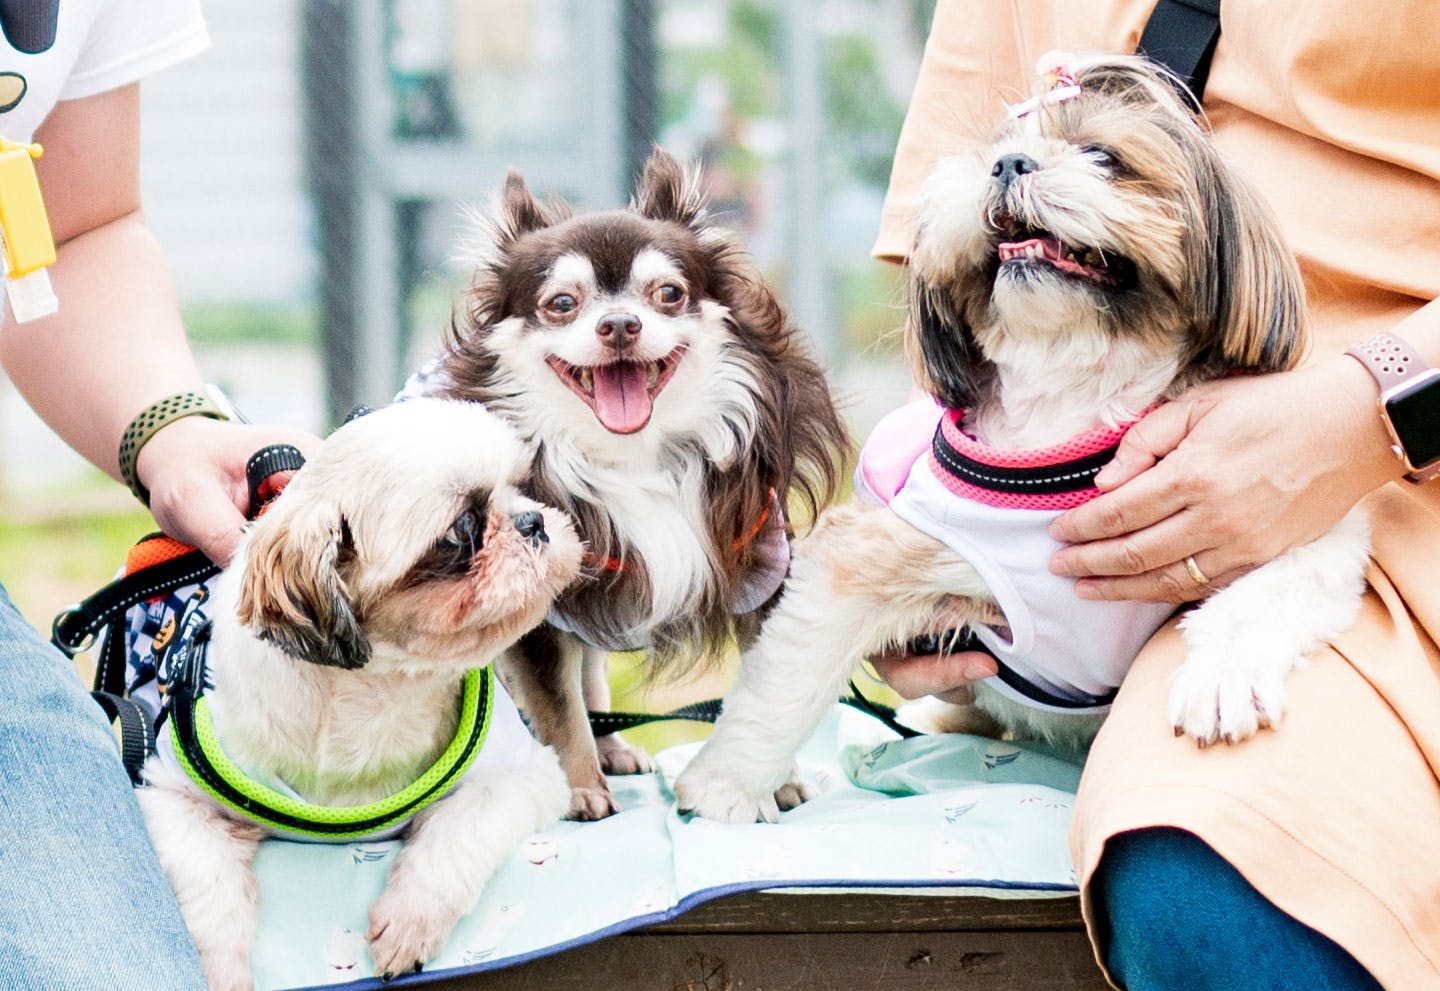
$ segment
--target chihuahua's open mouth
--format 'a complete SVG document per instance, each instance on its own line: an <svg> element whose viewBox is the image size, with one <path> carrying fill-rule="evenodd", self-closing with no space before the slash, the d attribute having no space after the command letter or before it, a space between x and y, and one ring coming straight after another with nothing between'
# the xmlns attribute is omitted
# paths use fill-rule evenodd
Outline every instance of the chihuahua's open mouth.
<svg viewBox="0 0 1440 991"><path fill-rule="evenodd" d="M1104 288L1119 288L1128 281L1133 271L1133 265L1124 257L1092 247L1068 245L1048 232L1027 232L1013 240L1002 241L997 248L997 255L1002 268L1013 263L1019 265L1043 264L1065 274L1086 280Z"/></svg>
<svg viewBox="0 0 1440 991"><path fill-rule="evenodd" d="M547 356L547 362L563 382L590 407L601 424L609 431L619 434L636 433L647 425L653 412L653 403L675 372L685 349L682 344L658 360L640 361L625 359L589 366L575 366L554 355Z"/></svg>

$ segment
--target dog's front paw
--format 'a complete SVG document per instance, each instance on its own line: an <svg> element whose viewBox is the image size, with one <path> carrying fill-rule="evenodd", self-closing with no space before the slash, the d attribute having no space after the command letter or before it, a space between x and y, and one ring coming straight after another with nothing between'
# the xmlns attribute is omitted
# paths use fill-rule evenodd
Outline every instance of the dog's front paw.
<svg viewBox="0 0 1440 991"><path fill-rule="evenodd" d="M813 799L819 794L818 790L805 779L797 767L792 769L790 776L774 793L774 799L779 811L789 811Z"/></svg>
<svg viewBox="0 0 1440 991"><path fill-rule="evenodd" d="M614 814L619 810L608 787L603 785L596 786L572 786L570 808L565 818L577 821L596 821Z"/></svg>
<svg viewBox="0 0 1440 991"><path fill-rule="evenodd" d="M435 899L422 896L420 892L392 886L386 889L370 908L367 936L376 975L387 980L403 974L419 972L442 948L458 920L455 914L438 906Z"/></svg>
<svg viewBox="0 0 1440 991"><path fill-rule="evenodd" d="M748 786L737 777L712 771L694 761L677 779L673 787L680 812L692 812L701 817L729 823L778 822L780 807L777 801L777 793ZM786 797L797 799L785 808L793 807L809 797L796 788Z"/></svg>
<svg viewBox="0 0 1440 991"><path fill-rule="evenodd" d="M1236 654L1220 658L1193 653L1175 674L1170 688L1169 715L1177 735L1188 735L1203 747L1221 741L1232 744L1245 740L1263 728L1278 726L1284 711L1284 677L1290 665Z"/></svg>
<svg viewBox="0 0 1440 991"><path fill-rule="evenodd" d="M601 768L605 774L624 775L646 773L653 768L647 752L623 739L617 732L596 737L596 745Z"/></svg>

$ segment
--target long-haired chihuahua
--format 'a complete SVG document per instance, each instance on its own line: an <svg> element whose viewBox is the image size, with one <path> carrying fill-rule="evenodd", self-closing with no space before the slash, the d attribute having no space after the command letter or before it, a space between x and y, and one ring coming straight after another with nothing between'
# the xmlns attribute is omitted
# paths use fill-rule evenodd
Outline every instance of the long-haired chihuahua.
<svg viewBox="0 0 1440 991"><path fill-rule="evenodd" d="M593 820L615 811L604 774L645 770L649 760L614 734L592 737L585 710L609 708L605 668L608 651L642 649L652 675L675 677L721 655L734 638L749 641L787 572L789 549L785 506L793 494L813 512L830 500L847 439L822 372L747 253L709 218L700 175L657 148L647 163L628 209L576 214L563 201L537 201L519 174L511 173L470 252L477 265L465 312L456 322L447 349L411 389L476 402L505 417L534 449L528 492L572 516L587 547L584 577L561 595L546 624L523 639L501 668L538 736L557 748L573 789L572 817Z"/></svg>

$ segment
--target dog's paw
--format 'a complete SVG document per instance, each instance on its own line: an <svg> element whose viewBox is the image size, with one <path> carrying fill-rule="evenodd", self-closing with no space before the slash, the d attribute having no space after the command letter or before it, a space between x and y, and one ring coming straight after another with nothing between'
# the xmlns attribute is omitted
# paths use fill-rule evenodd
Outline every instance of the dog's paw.
<svg viewBox="0 0 1440 991"><path fill-rule="evenodd" d="M779 792L773 793L767 790L756 791L734 777L708 772L702 767L697 769L693 763L676 780L674 788L678 809L682 812L692 812L701 817L728 823L778 822L780 809L777 799ZM787 799L796 799L787 809L809 798L797 787L787 793Z"/></svg>
<svg viewBox="0 0 1440 991"><path fill-rule="evenodd" d="M572 786L570 808L565 818L578 821L593 821L605 818L618 812L618 808L608 787L601 786Z"/></svg>
<svg viewBox="0 0 1440 991"><path fill-rule="evenodd" d="M780 811L789 811L813 799L819 794L818 790L803 777L797 767L793 769L786 782L775 791L774 798L776 805Z"/></svg>
<svg viewBox="0 0 1440 991"><path fill-rule="evenodd" d="M454 913L438 907L435 899L425 897L419 892L402 888L391 887L386 889L371 907L366 935L376 975L385 980L405 974L419 972L440 950L459 919Z"/></svg>
<svg viewBox="0 0 1440 991"><path fill-rule="evenodd" d="M623 739L617 732L597 737L595 741L602 771L606 774L624 775L646 773L652 770L651 760L647 752Z"/></svg>
<svg viewBox="0 0 1440 991"><path fill-rule="evenodd" d="M1170 687L1169 714L1177 735L1188 735L1203 747L1222 741L1233 744L1247 739L1263 728L1278 726L1284 711L1284 678L1289 665L1245 659L1242 654L1220 659L1193 654L1176 673Z"/></svg>

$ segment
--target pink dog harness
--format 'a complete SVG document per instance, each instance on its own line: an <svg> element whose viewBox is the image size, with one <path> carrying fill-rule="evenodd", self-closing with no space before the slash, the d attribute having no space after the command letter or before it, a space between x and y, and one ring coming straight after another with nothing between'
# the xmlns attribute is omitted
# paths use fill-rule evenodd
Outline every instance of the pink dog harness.
<svg viewBox="0 0 1440 991"><path fill-rule="evenodd" d="M886 506L919 530L946 544L976 569L1007 619L1010 640L991 628L979 627L972 631L1001 664L1001 675L986 682L999 692L1026 705L1054 711L1104 711L1140 648L1174 611L1173 605L1135 602L1094 602L1076 597L1073 580L1049 573L1048 560L1061 545L1048 535L1048 525L1059 514L1100 494L1092 481L1132 423L1095 429L1052 448L1007 451L987 446L962 430L963 410L945 410L929 398L903 407L884 418L868 437L856 471L856 487L863 497Z"/></svg>

